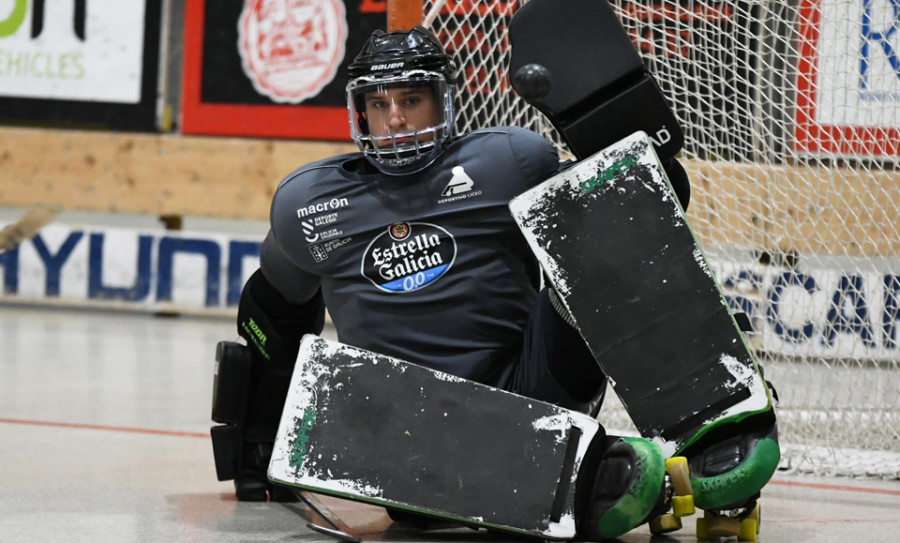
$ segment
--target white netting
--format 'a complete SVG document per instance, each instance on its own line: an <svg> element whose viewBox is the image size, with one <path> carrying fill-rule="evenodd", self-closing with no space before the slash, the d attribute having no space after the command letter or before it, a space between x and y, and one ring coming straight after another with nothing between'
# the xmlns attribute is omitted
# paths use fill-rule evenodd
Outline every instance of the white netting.
<svg viewBox="0 0 900 543"><path fill-rule="evenodd" d="M825 474L866 475L900 478L900 157L900 4L895 0L684 1L614 0L610 2L680 120L687 140L680 159L690 174L693 193L688 215L733 306L749 313L756 330L749 339L780 396L779 421L786 468ZM466 75L458 105L458 131L508 123L540 131L565 150L546 120L513 94L505 71L510 53L505 31L516 1L426 0L427 23L458 56ZM621 410L608 405L601 417L610 427L630 424Z"/></svg>

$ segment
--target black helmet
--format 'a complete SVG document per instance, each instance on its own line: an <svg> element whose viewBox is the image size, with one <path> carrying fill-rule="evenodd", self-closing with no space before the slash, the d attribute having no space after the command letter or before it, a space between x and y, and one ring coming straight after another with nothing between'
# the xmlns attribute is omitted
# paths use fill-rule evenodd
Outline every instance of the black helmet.
<svg viewBox="0 0 900 543"><path fill-rule="evenodd" d="M411 30L386 33L378 29L373 33L348 68L349 80L347 87L351 134L362 152L379 170L392 175L406 174L421 170L433 162L440 153L453 128L453 100L451 84L455 77L456 66L434 35L423 27L417 26Z"/></svg>
<svg viewBox="0 0 900 543"><path fill-rule="evenodd" d="M396 75L403 71L416 69L441 73L451 82L455 77L456 67L452 59L438 40L429 30L421 26L417 26L408 31L397 31L386 33L380 30L374 31L348 68L348 74L351 79L376 73L380 74L390 72Z"/></svg>

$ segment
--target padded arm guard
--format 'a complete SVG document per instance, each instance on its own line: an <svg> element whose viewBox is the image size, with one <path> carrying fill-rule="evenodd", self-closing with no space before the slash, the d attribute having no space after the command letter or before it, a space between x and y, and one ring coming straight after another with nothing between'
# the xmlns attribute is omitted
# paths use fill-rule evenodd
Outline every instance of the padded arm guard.
<svg viewBox="0 0 900 543"><path fill-rule="evenodd" d="M690 196L690 180L674 157L683 146L684 136L676 118L608 2L592 0L532 0L517 11L510 24L509 35L512 50L509 71L514 89L526 101L545 115L577 158L583 159L638 131L645 131L650 137L683 209L687 209Z"/></svg>
<svg viewBox="0 0 900 543"><path fill-rule="evenodd" d="M320 290L310 301L300 305L292 305L270 284L261 271L257 270L248 280L243 289L238 310L238 332L248 343L254 354L267 361L274 362L278 365L285 363L292 365L297 353L302 335L309 333L320 334L324 326L325 308Z"/></svg>
<svg viewBox="0 0 900 543"><path fill-rule="evenodd" d="M663 163L674 156L683 145L684 137L676 119L608 2L592 0L534 0L520 7L511 21L509 31L512 53L509 70L514 88L526 101L547 116L571 150L581 160L639 130L646 132L654 141L657 153Z"/></svg>
<svg viewBox="0 0 900 543"><path fill-rule="evenodd" d="M681 206L685 212L688 208L690 199L691 191L689 178L682 165L673 157L662 163L663 167Z"/></svg>

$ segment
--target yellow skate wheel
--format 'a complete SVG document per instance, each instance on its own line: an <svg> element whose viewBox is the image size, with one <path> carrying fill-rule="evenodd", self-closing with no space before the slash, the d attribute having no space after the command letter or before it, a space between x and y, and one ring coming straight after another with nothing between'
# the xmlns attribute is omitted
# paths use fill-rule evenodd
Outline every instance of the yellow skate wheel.
<svg viewBox="0 0 900 543"><path fill-rule="evenodd" d="M651 534L657 535L676 531L682 528L682 520L675 515L667 514L657 517L649 522L649 526Z"/></svg>
<svg viewBox="0 0 900 543"><path fill-rule="evenodd" d="M708 527L708 523L706 518L698 518L696 522L696 534L698 540L707 540L712 539L709 533Z"/></svg>
<svg viewBox="0 0 900 543"><path fill-rule="evenodd" d="M758 521L752 518L744 518L740 523L738 538L741 541L756 542L759 530L759 526Z"/></svg>
<svg viewBox="0 0 900 543"><path fill-rule="evenodd" d="M741 531L741 523L738 519L707 513L703 519L697 519L697 535L698 539L715 539L719 537L735 537L740 535Z"/></svg>
<svg viewBox="0 0 900 543"><path fill-rule="evenodd" d="M679 517L684 517L693 515L696 511L692 495L688 495L686 496L674 496L672 499L672 508L674 516Z"/></svg>
<svg viewBox="0 0 900 543"><path fill-rule="evenodd" d="M751 513L747 518L756 520L758 527L761 523L761 505L759 501L757 501L756 505Z"/></svg>
<svg viewBox="0 0 900 543"><path fill-rule="evenodd" d="M676 494L680 496L688 496L693 494L690 479L688 464L686 457L673 457L666 460L666 470L670 476L671 482Z"/></svg>

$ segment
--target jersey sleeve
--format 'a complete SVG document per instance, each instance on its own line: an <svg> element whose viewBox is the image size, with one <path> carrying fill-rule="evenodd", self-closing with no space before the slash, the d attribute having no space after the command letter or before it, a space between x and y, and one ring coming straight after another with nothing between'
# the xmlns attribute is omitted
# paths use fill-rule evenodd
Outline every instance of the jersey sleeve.
<svg viewBox="0 0 900 543"><path fill-rule="evenodd" d="M297 208L303 206L309 196L311 178L304 173L309 169L305 168L291 173L280 182L273 198L270 210L270 230L262 245L260 256L261 270L266 279L292 304L302 304L312 298L320 287L321 279L317 274L311 272L306 264L310 258L301 225L297 218Z"/></svg>
<svg viewBox="0 0 900 543"><path fill-rule="evenodd" d="M289 259L276 240L271 229L262 244L260 255L260 267L263 274L270 284L292 304L299 305L309 301L318 291L321 281L319 277L304 270L295 264Z"/></svg>
<svg viewBox="0 0 900 543"><path fill-rule="evenodd" d="M522 173L522 179L526 186L526 189L538 184L558 173L560 166L560 160L556 148L542 136L532 131L512 126L508 133L512 150Z"/></svg>

